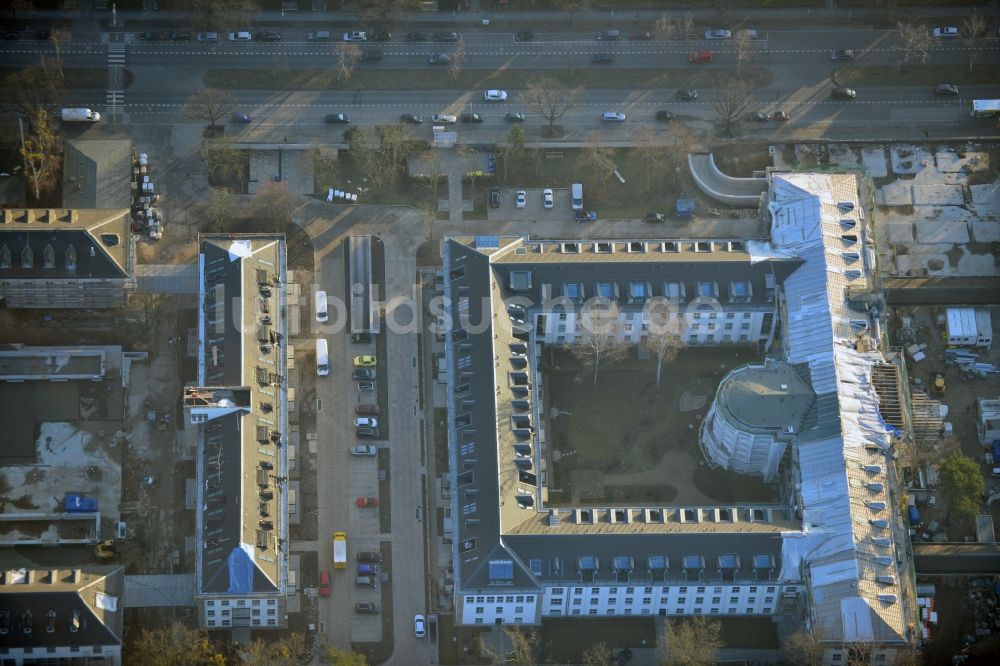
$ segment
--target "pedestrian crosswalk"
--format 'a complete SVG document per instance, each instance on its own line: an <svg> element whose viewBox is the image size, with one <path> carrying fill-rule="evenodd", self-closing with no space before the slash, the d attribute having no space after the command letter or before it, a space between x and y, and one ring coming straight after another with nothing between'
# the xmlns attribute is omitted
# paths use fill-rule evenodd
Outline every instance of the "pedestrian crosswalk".
<svg viewBox="0 0 1000 666"><path fill-rule="evenodd" d="M116 75L115 68L124 68L126 60L126 44L115 42L107 45L107 63L110 70L109 78L113 86L115 81L120 81L121 76ZM109 110L121 109L125 103L125 93L123 89L113 88L109 88L106 93L106 103Z"/></svg>
<svg viewBox="0 0 1000 666"><path fill-rule="evenodd" d="M108 90L106 94L106 102L109 107L122 107L125 103L125 94L124 90Z"/></svg>
<svg viewBox="0 0 1000 666"><path fill-rule="evenodd" d="M125 66L126 52L125 44L121 43L109 43L107 50L107 62L109 67L116 66Z"/></svg>

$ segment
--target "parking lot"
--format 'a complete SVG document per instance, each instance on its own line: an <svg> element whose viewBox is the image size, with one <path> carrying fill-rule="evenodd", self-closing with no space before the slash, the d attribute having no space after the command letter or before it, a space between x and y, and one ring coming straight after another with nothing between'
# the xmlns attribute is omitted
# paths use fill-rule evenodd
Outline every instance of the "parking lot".
<svg viewBox="0 0 1000 666"><path fill-rule="evenodd" d="M572 219L572 213L569 188L553 188L554 200L554 207L546 210L543 206L542 188L518 188L499 188L501 193L499 208L488 208L488 220L517 221L529 221L553 219ZM516 208L516 193L519 189L524 189L526 193L526 203L525 208Z"/></svg>

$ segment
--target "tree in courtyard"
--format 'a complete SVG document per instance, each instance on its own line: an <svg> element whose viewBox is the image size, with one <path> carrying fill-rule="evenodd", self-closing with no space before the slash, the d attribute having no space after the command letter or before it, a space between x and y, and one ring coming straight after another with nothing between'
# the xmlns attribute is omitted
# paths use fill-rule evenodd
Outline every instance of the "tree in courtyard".
<svg viewBox="0 0 1000 666"><path fill-rule="evenodd" d="M926 25L898 22L897 27L899 38L903 45L904 55L902 64L908 63L913 59L925 63L929 55L929 51L932 41L930 32Z"/></svg>
<svg viewBox="0 0 1000 666"><path fill-rule="evenodd" d="M359 654L332 646L327 649L326 654L327 661L333 666L368 666L368 662L364 655Z"/></svg>
<svg viewBox="0 0 1000 666"><path fill-rule="evenodd" d="M611 649L603 642L590 644L582 653L581 658L583 666L612 666L614 661Z"/></svg>
<svg viewBox="0 0 1000 666"><path fill-rule="evenodd" d="M506 651L501 647L488 641L489 634L479 634L479 649L488 657L495 666L536 666L539 662L538 656L539 636L533 631L525 631L519 627L509 626L504 626L503 631L510 647Z"/></svg>
<svg viewBox="0 0 1000 666"><path fill-rule="evenodd" d="M451 53L448 68L449 73L453 80L458 81L463 67L467 58L466 49L464 41L459 41Z"/></svg>
<svg viewBox="0 0 1000 666"><path fill-rule="evenodd" d="M340 175L340 161L336 149L332 149L318 145L313 145L310 149L309 154L313 170L315 191L323 194L328 187L332 187L338 182Z"/></svg>
<svg viewBox="0 0 1000 666"><path fill-rule="evenodd" d="M217 127L218 121L229 116L236 111L237 99L229 92L214 88L205 88L187 98L184 114L191 118L208 122L211 129Z"/></svg>
<svg viewBox="0 0 1000 666"><path fill-rule="evenodd" d="M336 74L338 80L349 80L352 76L362 56L361 48L355 42L339 42L336 48Z"/></svg>
<svg viewBox="0 0 1000 666"><path fill-rule="evenodd" d="M353 129L348 137L349 153L352 159L374 189L381 189L385 182L386 175L383 169L380 155L381 147L381 142L377 128L373 126L361 126Z"/></svg>
<svg viewBox="0 0 1000 666"><path fill-rule="evenodd" d="M668 629L660 639L661 666L714 666L720 649L724 646L721 636L721 623L700 614L689 618L673 620L668 623Z"/></svg>
<svg viewBox="0 0 1000 666"><path fill-rule="evenodd" d="M283 182L268 181L263 184L254 196L251 202L253 215L266 223L268 227L276 232L282 231L286 225L291 222L292 215L298 203L294 194L289 191Z"/></svg>
<svg viewBox="0 0 1000 666"><path fill-rule="evenodd" d="M28 183L32 189L36 200L40 198L43 191L48 191L56 185L60 172L62 149L60 136L55 132L50 121L48 111L43 108L37 108L32 111L27 137L24 133L23 126L21 132L21 144L20 153L24 161Z"/></svg>
<svg viewBox="0 0 1000 666"><path fill-rule="evenodd" d="M744 79L736 78L731 78L722 81L709 103L722 127L724 134L731 134L733 125L748 112L753 101L751 94L752 88L751 84Z"/></svg>
<svg viewBox="0 0 1000 666"><path fill-rule="evenodd" d="M977 462L964 454L960 450L956 450L939 466L939 482L947 507L947 515L960 521L971 520L979 511L985 488L984 481Z"/></svg>
<svg viewBox="0 0 1000 666"><path fill-rule="evenodd" d="M618 307L614 301L606 298L594 298L585 302L578 315L581 334L574 342L572 353L588 367L593 369L592 385L596 387L599 369L602 364L614 363L622 359L628 351L629 345L623 340L624 326L620 320Z"/></svg>
<svg viewBox="0 0 1000 666"><path fill-rule="evenodd" d="M683 176L686 172L688 155L696 148L696 137L689 127L679 122L674 121L666 137L666 144L664 148L665 170L667 183L676 193L682 189L683 181Z"/></svg>
<svg viewBox="0 0 1000 666"><path fill-rule="evenodd" d="M252 666L290 666L301 664L308 655L308 648L304 636L300 633L293 633L285 638L277 640L266 640L258 638L240 649L240 656L242 663Z"/></svg>
<svg viewBox="0 0 1000 666"><path fill-rule="evenodd" d="M789 662L798 666L822 666L825 649L820 636L816 630L808 631L801 629L787 636L784 643L783 648L786 658Z"/></svg>
<svg viewBox="0 0 1000 666"><path fill-rule="evenodd" d="M560 119L568 112L577 106L584 93L584 87L567 88L557 81L549 77L539 76L528 82L527 89L522 95L522 103L530 110L542 116L548 123L548 134L552 134L555 122Z"/></svg>
<svg viewBox="0 0 1000 666"><path fill-rule="evenodd" d="M247 156L245 151L236 148L228 141L203 141L200 148L201 157L206 166L210 182L217 184L234 184L238 187L238 191L242 192L246 184L247 168Z"/></svg>
<svg viewBox="0 0 1000 666"><path fill-rule="evenodd" d="M644 309L643 315L647 333L642 344L657 358L656 377L656 385L658 390L661 385L661 374L663 363L669 363L675 359L681 348L679 315L676 301L660 297L654 297Z"/></svg>
<svg viewBox="0 0 1000 666"><path fill-rule="evenodd" d="M380 147L381 159L385 172L386 184L394 186L405 170L408 153L413 146L414 136L410 125L398 122L380 127Z"/></svg>
<svg viewBox="0 0 1000 666"><path fill-rule="evenodd" d="M146 666L225 666L226 660L222 653L213 645L205 632L188 628L179 623L174 623L169 626L156 629L141 629L137 638L126 643L126 663L144 664Z"/></svg>
<svg viewBox="0 0 1000 666"><path fill-rule="evenodd" d="M201 216L205 223L205 230L212 233L223 233L229 231L236 217L239 206L239 199L226 189L212 187L208 199L201 206Z"/></svg>
<svg viewBox="0 0 1000 666"><path fill-rule="evenodd" d="M986 17L980 14L970 14L963 19L961 23L962 38L963 44L968 52L969 64L969 70L972 71L975 62L981 53L981 49L984 45L982 40L988 28L988 23Z"/></svg>

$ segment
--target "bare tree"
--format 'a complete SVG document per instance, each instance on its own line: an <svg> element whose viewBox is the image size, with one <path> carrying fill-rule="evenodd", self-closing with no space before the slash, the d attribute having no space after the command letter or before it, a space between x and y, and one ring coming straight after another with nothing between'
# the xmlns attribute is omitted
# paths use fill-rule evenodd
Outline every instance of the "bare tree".
<svg viewBox="0 0 1000 666"><path fill-rule="evenodd" d="M743 64L750 61L754 54L753 48L754 44L749 31L745 30L740 30L735 37L737 68L737 74L741 73Z"/></svg>
<svg viewBox="0 0 1000 666"><path fill-rule="evenodd" d="M201 218L205 223L205 230L212 233L223 233L229 231L233 222L236 218L239 207L239 201L237 197L224 188L211 188L211 192L208 198L201 207Z"/></svg>
<svg viewBox="0 0 1000 666"><path fill-rule="evenodd" d="M25 166L28 182L32 189L36 200L40 199L42 191L47 191L55 186L61 163L62 148L60 136L54 131L47 111L42 108L35 108L30 117L29 135L25 137L23 126L21 130L21 145L20 152Z"/></svg>
<svg viewBox="0 0 1000 666"><path fill-rule="evenodd" d="M402 123L397 123L384 126L380 129L381 154L383 167L386 172L386 183L391 185L395 184L405 168L408 152L412 145L414 137L410 126Z"/></svg>
<svg viewBox="0 0 1000 666"><path fill-rule="evenodd" d="M251 15L259 10L258 3L253 0L160 0L161 7L167 10L186 11L191 18L192 23L199 29L212 30L222 29L226 26L240 26L248 24Z"/></svg>
<svg viewBox="0 0 1000 666"><path fill-rule="evenodd" d="M532 631L524 631L520 627L504 626L503 631L511 647L506 651L501 647L486 640L487 634L480 634L478 639L481 652L485 653L495 666L535 666L538 662L538 653L539 640L538 635Z"/></svg>
<svg viewBox="0 0 1000 666"><path fill-rule="evenodd" d="M751 94L752 88L749 82L739 78L731 78L726 81L722 81L715 94L709 101L710 106L714 110L719 121L722 125L724 134L730 134L734 123L748 112L753 102Z"/></svg>
<svg viewBox="0 0 1000 666"><path fill-rule="evenodd" d="M49 40L53 47L55 54L55 62L61 78L63 77L62 58L62 48L71 41L71 32L67 30L58 29L51 32Z"/></svg>
<svg viewBox="0 0 1000 666"><path fill-rule="evenodd" d="M664 36L667 40L672 40L677 39L679 28L678 24L671 19L668 15L665 14L658 18L655 25L656 30Z"/></svg>
<svg viewBox="0 0 1000 666"><path fill-rule="evenodd" d="M368 662L365 656L354 652L333 646L329 646L325 652L326 661L333 666L368 666Z"/></svg>
<svg viewBox="0 0 1000 666"><path fill-rule="evenodd" d="M663 633L660 644L661 656L661 665L666 666L714 666L720 649L724 646L721 636L721 623L704 616L700 615L668 622L669 630Z"/></svg>
<svg viewBox="0 0 1000 666"><path fill-rule="evenodd" d="M665 157L665 167L667 183L676 191L680 189L683 183L683 175L687 168L687 159L689 154L695 150L696 138L690 128L683 124L675 121L672 125L666 139L667 144L663 153Z"/></svg>
<svg viewBox="0 0 1000 666"><path fill-rule="evenodd" d="M686 40L690 40L694 35L694 18L692 13L688 11L679 22L678 26L681 36Z"/></svg>
<svg viewBox="0 0 1000 666"><path fill-rule="evenodd" d="M651 192L654 181L659 181L663 173L663 168L667 161L666 149L661 145L656 131L650 125L644 125L634 137L637 144L636 155L643 166L645 181L645 192Z"/></svg>
<svg viewBox="0 0 1000 666"><path fill-rule="evenodd" d="M152 630L142 629L136 638L128 642L126 648L125 663L139 663L150 666L207 666L225 663L225 656L210 640L205 632L185 627L178 622L169 626Z"/></svg>
<svg viewBox="0 0 1000 666"><path fill-rule="evenodd" d="M509 165L509 163L518 159L523 155L525 150L524 139L524 129L518 124L514 124L509 131L505 142L501 150L503 165L503 175L504 181L506 184Z"/></svg>
<svg viewBox="0 0 1000 666"><path fill-rule="evenodd" d="M295 195L289 191L283 182L268 181L263 184L254 196L251 202L252 210L255 217L270 225L272 230L276 232L282 231L286 225L290 223L293 214L297 206L297 201Z"/></svg>
<svg viewBox="0 0 1000 666"><path fill-rule="evenodd" d="M352 76L362 56L362 50L355 42L339 42L336 48L336 71L338 80L349 80Z"/></svg>
<svg viewBox="0 0 1000 666"><path fill-rule="evenodd" d="M596 386L599 369L602 363L613 363L624 357L630 347L621 337L625 329L619 318L619 311L615 303L609 299L595 298L586 302L577 315L582 335L574 341L573 354L593 370L592 383Z"/></svg>
<svg viewBox="0 0 1000 666"><path fill-rule="evenodd" d="M229 185L233 183L237 184L240 193L245 188L247 172L247 156L245 151L235 148L229 141L203 141L200 148L201 157L205 164L211 183Z"/></svg>
<svg viewBox="0 0 1000 666"><path fill-rule="evenodd" d="M229 92L214 88L205 88L189 97L187 100L184 112L188 117L208 122L210 128L216 128L218 121L231 115L237 107L237 99Z"/></svg>
<svg viewBox="0 0 1000 666"><path fill-rule="evenodd" d="M325 189L336 183L340 174L340 162L336 149L332 149L319 145L313 145L310 150L310 155L314 177L314 188L316 192L323 193Z"/></svg>
<svg viewBox="0 0 1000 666"><path fill-rule="evenodd" d="M584 170L590 171L604 181L613 178L616 167L612 159L614 152L614 148L602 144L602 138L599 132L594 131L587 136L587 146L578 153L577 164Z"/></svg>
<svg viewBox="0 0 1000 666"><path fill-rule="evenodd" d="M815 629L811 631L799 630L793 633L786 638L783 648L786 656L789 661L800 666L822 666L825 648L818 633Z"/></svg>
<svg viewBox="0 0 1000 666"><path fill-rule="evenodd" d="M583 651L581 658L583 666L612 666L614 660L611 649L603 642L598 642L591 645Z"/></svg>
<svg viewBox="0 0 1000 666"><path fill-rule="evenodd" d="M643 312L646 331L642 344L657 358L656 379L656 385L659 390L661 384L661 373L663 364L671 362L677 355L682 345L680 337L680 331L677 302L658 297L652 300Z"/></svg>
<svg viewBox="0 0 1000 666"><path fill-rule="evenodd" d="M285 638L277 640L265 640L259 638L244 646L239 650L242 663L254 666L289 666L300 663L308 654L308 649L303 635L299 633L293 633Z"/></svg>
<svg viewBox="0 0 1000 666"><path fill-rule="evenodd" d="M466 49L463 41L459 41L451 53L448 68L449 73L454 81L459 79L463 67L467 58Z"/></svg>
<svg viewBox="0 0 1000 666"><path fill-rule="evenodd" d="M975 62L980 54L981 40L988 27L988 23L985 16L978 14L970 14L963 19L961 24L963 45L965 46L968 52L969 62L969 70L972 71Z"/></svg>
<svg viewBox="0 0 1000 666"><path fill-rule="evenodd" d="M929 55L929 50L933 40L926 25L898 22L897 29L904 51L903 64L910 62L911 58L918 59L921 63L925 63Z"/></svg>
<svg viewBox="0 0 1000 666"><path fill-rule="evenodd" d="M374 188L379 190L385 183L385 174L382 168L382 163L380 158L381 142L377 128L372 126L364 126L353 129L348 139L350 156Z"/></svg>
<svg viewBox="0 0 1000 666"><path fill-rule="evenodd" d="M47 108L53 106L64 97L63 77L49 59L43 56L39 57L39 62L18 70L12 71L4 77L1 86L5 93L2 105L29 118L36 108Z"/></svg>
<svg viewBox="0 0 1000 666"><path fill-rule="evenodd" d="M548 121L548 133L552 134L555 122L560 119L568 112L577 106L584 93L584 88L580 86L568 89L556 80L543 76L535 78L528 82L527 89L522 96L522 103L530 110L540 115Z"/></svg>

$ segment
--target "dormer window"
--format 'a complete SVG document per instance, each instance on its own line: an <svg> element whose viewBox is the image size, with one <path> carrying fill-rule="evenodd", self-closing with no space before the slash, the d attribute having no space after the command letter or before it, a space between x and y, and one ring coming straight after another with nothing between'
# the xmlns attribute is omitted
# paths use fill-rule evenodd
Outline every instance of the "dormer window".
<svg viewBox="0 0 1000 666"><path fill-rule="evenodd" d="M698 296L702 298L718 298L718 283L714 281L699 281L697 284L698 292Z"/></svg>
<svg viewBox="0 0 1000 666"><path fill-rule="evenodd" d="M664 283L664 297L671 300L682 301L685 299L685 286L683 282L677 281L668 281Z"/></svg>
<svg viewBox="0 0 1000 666"><path fill-rule="evenodd" d="M752 288L749 280L732 280L730 283L730 301L736 303L741 303L750 302L752 295Z"/></svg>
<svg viewBox="0 0 1000 666"><path fill-rule="evenodd" d="M563 284L563 296L575 302L582 302L585 297L584 285L580 282L567 282Z"/></svg>

